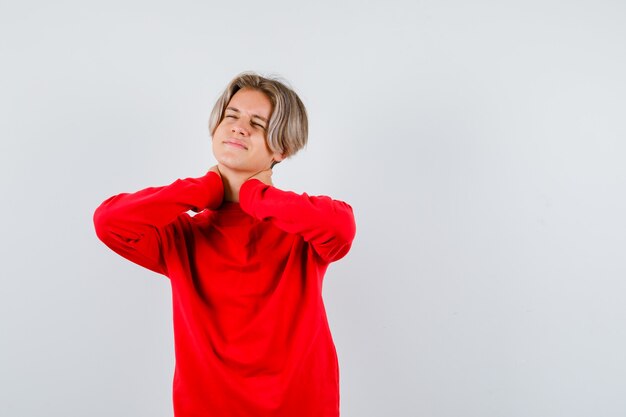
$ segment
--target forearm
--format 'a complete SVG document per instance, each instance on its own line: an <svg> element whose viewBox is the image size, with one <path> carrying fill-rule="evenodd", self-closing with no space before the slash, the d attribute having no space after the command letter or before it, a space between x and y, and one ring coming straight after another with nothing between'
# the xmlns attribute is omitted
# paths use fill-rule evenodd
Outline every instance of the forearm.
<svg viewBox="0 0 626 417"><path fill-rule="evenodd" d="M219 175L214 172L208 172L204 177L179 179L166 186L148 188L132 193L122 193L108 198L95 210L93 218L96 233L100 240L117 253L136 263L158 272L162 272L161 257L161 246L159 230L172 222L180 215L189 210L200 211L205 208L216 208L222 203L223 187Z"/></svg>
<svg viewBox="0 0 626 417"><path fill-rule="evenodd" d="M263 220L270 220L278 227L288 232L301 235L306 241L311 243L321 257L330 262L340 258L348 252L355 235L356 227L352 207L347 203L324 196L310 196L306 193L300 194L288 191L284 191L255 179L251 179L243 184L240 191L240 202L242 209L254 217Z"/></svg>
<svg viewBox="0 0 626 417"><path fill-rule="evenodd" d="M169 223L182 213L192 209L197 212L208 207L218 207L221 203L223 188L221 180L215 172L208 172L205 176L198 178L192 178L178 179L169 185L157 187L151 187L132 193L122 193L111 197L101 203L94 213L94 222L97 227L112 221L122 221L129 224L145 225L160 227Z"/></svg>

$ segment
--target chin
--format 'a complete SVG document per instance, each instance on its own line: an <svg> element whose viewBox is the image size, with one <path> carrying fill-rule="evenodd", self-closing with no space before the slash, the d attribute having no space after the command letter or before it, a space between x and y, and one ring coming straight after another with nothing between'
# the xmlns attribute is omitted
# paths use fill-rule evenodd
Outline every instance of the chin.
<svg viewBox="0 0 626 417"><path fill-rule="evenodd" d="M251 175L255 174L262 170L267 169L257 165L248 160L243 159L238 155L234 155L227 153L214 153L214 156L220 167L223 167L235 171L242 173L248 173Z"/></svg>
<svg viewBox="0 0 626 417"><path fill-rule="evenodd" d="M233 171L244 172L252 172L253 170L248 166L246 164L239 161L233 160L229 158L216 158L220 167L224 167Z"/></svg>
<svg viewBox="0 0 626 417"><path fill-rule="evenodd" d="M237 158L235 158L231 155L226 154L215 154L214 152L214 156L219 165L234 169L240 167L242 164L242 162L237 160Z"/></svg>

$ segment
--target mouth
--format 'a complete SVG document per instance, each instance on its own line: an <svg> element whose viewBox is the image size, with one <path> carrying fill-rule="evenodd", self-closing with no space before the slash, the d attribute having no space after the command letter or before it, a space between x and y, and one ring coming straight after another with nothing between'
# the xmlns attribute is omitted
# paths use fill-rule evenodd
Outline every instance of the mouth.
<svg viewBox="0 0 626 417"><path fill-rule="evenodd" d="M229 139L224 141L223 142L223 143L229 146L237 148L246 150L248 149L246 145L242 142L238 140L234 139Z"/></svg>

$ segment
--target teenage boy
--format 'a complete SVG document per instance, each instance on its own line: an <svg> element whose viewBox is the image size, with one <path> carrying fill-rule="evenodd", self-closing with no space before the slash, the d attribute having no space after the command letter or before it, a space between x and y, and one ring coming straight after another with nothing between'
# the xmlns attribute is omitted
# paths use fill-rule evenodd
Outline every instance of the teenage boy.
<svg viewBox="0 0 626 417"><path fill-rule="evenodd" d="M209 121L213 151L217 164L202 177L179 179L168 185L115 195L107 199L94 211L94 222L97 235L109 248L129 260L169 278L172 290L176 364L173 385L175 417L339 417L339 368L322 298L323 277L329 264L348 254L355 234L355 224L352 208L344 202L325 196L313 196L280 190L272 185L272 166L303 148L307 141L308 125L305 107L294 91L279 81L251 73L243 73L233 79L215 105Z"/></svg>

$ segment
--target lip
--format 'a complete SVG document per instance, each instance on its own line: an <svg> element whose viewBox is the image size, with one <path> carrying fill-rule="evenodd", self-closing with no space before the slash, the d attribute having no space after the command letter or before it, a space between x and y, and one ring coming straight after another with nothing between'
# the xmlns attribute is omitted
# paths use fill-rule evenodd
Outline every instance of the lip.
<svg viewBox="0 0 626 417"><path fill-rule="evenodd" d="M225 144L234 147L246 150L248 149L244 142L241 141L233 138L231 138L224 141L222 142Z"/></svg>

